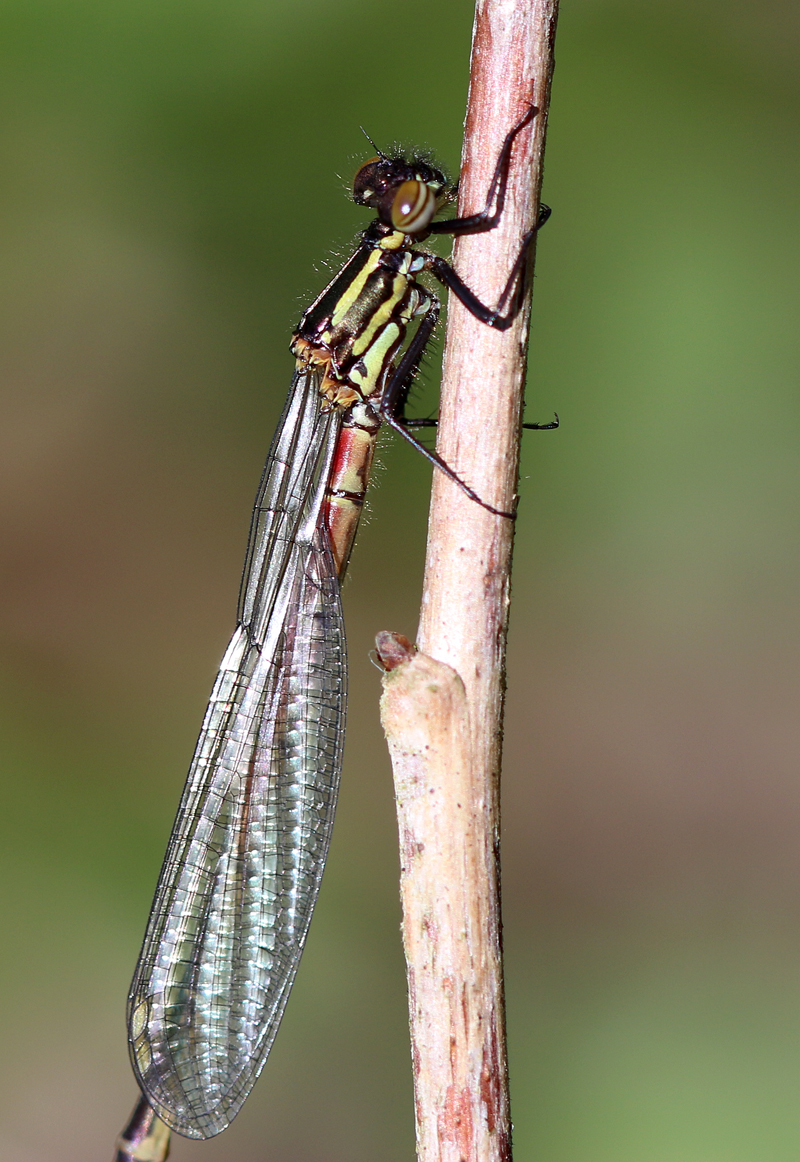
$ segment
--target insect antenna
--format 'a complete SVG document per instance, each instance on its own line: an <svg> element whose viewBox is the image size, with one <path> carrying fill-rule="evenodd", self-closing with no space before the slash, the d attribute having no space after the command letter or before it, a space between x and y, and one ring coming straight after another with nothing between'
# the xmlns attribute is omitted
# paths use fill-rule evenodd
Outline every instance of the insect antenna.
<svg viewBox="0 0 800 1162"><path fill-rule="evenodd" d="M362 126L360 126L361 131L376 153L379 158L384 161L388 160L388 156L378 147L370 136Z"/></svg>

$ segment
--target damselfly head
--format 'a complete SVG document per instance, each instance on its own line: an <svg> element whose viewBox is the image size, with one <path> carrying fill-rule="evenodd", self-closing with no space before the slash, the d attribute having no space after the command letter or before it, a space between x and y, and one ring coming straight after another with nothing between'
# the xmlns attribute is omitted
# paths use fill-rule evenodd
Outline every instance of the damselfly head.
<svg viewBox="0 0 800 1162"><path fill-rule="evenodd" d="M425 232L438 208L447 185L444 175L428 163L420 160L408 160L400 156L390 158L382 154L365 163L358 171L354 179L353 197L356 204L368 206L376 210L384 223L407 234L420 234Z"/></svg>

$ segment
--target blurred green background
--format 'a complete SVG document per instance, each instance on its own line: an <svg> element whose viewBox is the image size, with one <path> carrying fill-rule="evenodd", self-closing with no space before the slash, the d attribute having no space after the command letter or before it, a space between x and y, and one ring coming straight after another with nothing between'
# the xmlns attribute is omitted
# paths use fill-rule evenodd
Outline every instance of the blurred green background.
<svg viewBox="0 0 800 1162"><path fill-rule="evenodd" d="M559 433L525 438L512 615L504 808L504 876L510 1042L516 1158L566 1162L795 1162L800 1151L800 713L800 397L798 393L798 9L782 0L762 0L758 13L740 0L563 0L543 196L555 209L539 246L527 418L562 417ZM467 82L471 6L451 0L385 5L356 0L5 0L0 11L2 283L0 826L2 1056L0 1158L15 1162L107 1160L136 1094L125 1051L124 1001L166 839L216 665L229 635L254 488L292 370L289 333L364 219L342 190L367 150L360 133L433 145L451 170L457 163ZM337 832L308 948L272 1059L234 1128L209 1144L175 1141L175 1162L400 1162L414 1156L391 778L377 719L378 675L367 659L377 629L415 632L430 470L389 438L345 592L352 678L349 736Z"/></svg>

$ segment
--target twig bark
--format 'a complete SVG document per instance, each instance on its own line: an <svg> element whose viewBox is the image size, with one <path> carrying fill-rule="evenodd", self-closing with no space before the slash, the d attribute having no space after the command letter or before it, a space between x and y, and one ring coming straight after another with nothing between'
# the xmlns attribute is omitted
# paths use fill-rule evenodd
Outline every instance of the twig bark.
<svg viewBox="0 0 800 1162"><path fill-rule="evenodd" d="M508 1126L502 1115L507 1108L504 1063L497 1055L503 1044L490 1010L498 991L497 947L486 936L496 931L494 853L485 836L484 788L472 752L465 686L454 669L423 654L407 653L407 663L387 674L381 712L392 758L400 833L401 888L404 945L407 962L415 1089L418 1159L428 1162L510 1158ZM383 663L392 666L384 645L379 634L378 647Z"/></svg>
<svg viewBox="0 0 800 1162"><path fill-rule="evenodd" d="M435 471L419 637L421 654L388 677L381 710L395 772L401 845L404 940L408 972L419 1162L509 1162L511 1156L499 890L499 775L513 522L481 508L442 474ZM497 302L523 235L537 219L558 0L478 0L473 38L470 92L461 176L459 214L469 214L481 207L504 136L533 102L540 112L515 141L504 213L497 229L457 240L454 266L485 303ZM437 450L488 504L505 511L514 507L530 303L529 293L511 328L501 333L479 322L450 297Z"/></svg>

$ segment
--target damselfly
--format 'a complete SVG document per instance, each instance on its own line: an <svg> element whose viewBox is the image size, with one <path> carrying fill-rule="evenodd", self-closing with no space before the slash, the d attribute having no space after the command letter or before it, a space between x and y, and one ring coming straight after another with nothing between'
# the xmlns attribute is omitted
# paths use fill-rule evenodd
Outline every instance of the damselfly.
<svg viewBox="0 0 800 1162"><path fill-rule="evenodd" d="M129 998L129 1039L134 1070L146 1100L169 1127L191 1138L206 1138L224 1130L237 1113L264 1065L277 1030L305 941L328 850L340 774L344 729L346 662L339 584L350 556L379 428L384 421L412 443L478 502L484 503L435 453L419 445L404 414L409 388L439 314L439 300L417 277L427 272L449 288L472 314L491 327L506 328L516 313L529 243L547 211L524 239L496 309L482 304L445 260L418 247L429 236L492 230L502 215L513 141L538 111L532 107L505 138L482 212L434 223L435 213L455 195L441 172L424 159L380 154L357 171L353 200L378 212L353 254L304 315L291 344L297 367L255 502L240 595L237 626L217 676L168 847Z"/></svg>

